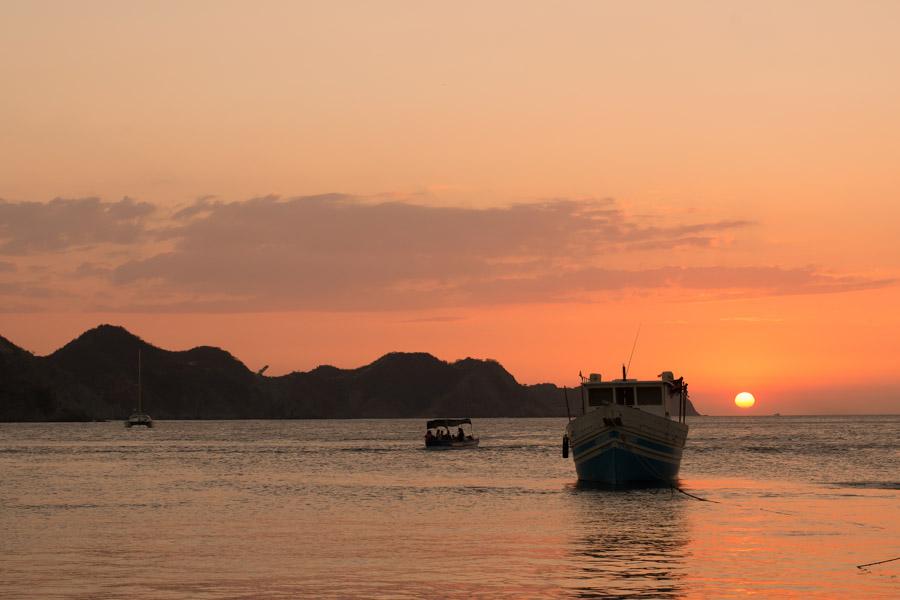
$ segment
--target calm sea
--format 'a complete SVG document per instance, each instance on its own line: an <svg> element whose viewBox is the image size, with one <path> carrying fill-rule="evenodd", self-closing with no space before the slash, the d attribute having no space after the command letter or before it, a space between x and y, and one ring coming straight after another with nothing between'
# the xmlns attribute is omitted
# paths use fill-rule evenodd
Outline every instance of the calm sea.
<svg viewBox="0 0 900 600"><path fill-rule="evenodd" d="M561 459L559 446L566 419L481 419L474 424L483 444L476 450L425 451L421 441L423 420L159 422L154 430L126 429L119 423L0 425L0 598L105 598L552 597L668 598L673 597L900 597L900 560L859 570L855 565L900 557L900 416L839 417L693 418L682 468L681 487L711 503L668 490L605 491L578 487L571 459Z"/></svg>

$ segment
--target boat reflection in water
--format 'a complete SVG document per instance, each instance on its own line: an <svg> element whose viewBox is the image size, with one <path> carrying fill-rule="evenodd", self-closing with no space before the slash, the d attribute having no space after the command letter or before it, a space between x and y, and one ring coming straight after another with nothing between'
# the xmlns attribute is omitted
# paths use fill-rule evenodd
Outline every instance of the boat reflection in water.
<svg viewBox="0 0 900 600"><path fill-rule="evenodd" d="M670 489L650 488L612 491L581 482L572 488L570 497L574 515L579 521L578 532L567 545L572 556L567 586L577 597L592 598L672 598L684 596L688 590L685 586L687 550L690 540L688 520L685 513L687 498L671 494Z"/></svg>

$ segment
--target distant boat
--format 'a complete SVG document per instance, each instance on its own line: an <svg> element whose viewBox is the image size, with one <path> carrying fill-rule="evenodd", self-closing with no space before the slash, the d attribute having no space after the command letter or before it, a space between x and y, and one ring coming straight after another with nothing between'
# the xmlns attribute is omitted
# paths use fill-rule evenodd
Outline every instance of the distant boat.
<svg viewBox="0 0 900 600"><path fill-rule="evenodd" d="M138 353L138 369L137 404L137 409L125 422L125 427L128 428L135 426L144 426L148 428L153 428L153 423L152 418L147 414L143 412L142 403L141 368L141 353L139 348Z"/></svg>
<svg viewBox="0 0 900 600"><path fill-rule="evenodd" d="M592 374L581 383L582 413L568 423L563 440L562 455L568 457L570 447L579 480L617 486L621 485L655 483L671 483L676 479L688 431L685 416L688 397L687 387L682 378L676 380L670 371L663 372L658 380L641 381L627 378L623 366L623 378L604 382L599 374Z"/></svg>
<svg viewBox="0 0 900 600"><path fill-rule="evenodd" d="M426 422L425 448L434 449L478 447L480 439L474 436L474 430L470 418L446 418L442 419L433 419ZM450 430L455 427L458 429L455 433ZM466 424L469 428L463 428Z"/></svg>

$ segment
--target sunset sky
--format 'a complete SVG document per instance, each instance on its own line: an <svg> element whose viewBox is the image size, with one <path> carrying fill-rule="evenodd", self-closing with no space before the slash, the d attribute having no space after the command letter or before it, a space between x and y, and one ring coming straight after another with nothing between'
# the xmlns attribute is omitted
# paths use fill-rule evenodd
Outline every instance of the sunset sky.
<svg viewBox="0 0 900 600"><path fill-rule="evenodd" d="M393 350L426 351L448 361L468 356L497 359L522 383L577 384L579 371L617 375L641 329L630 375L649 378L666 369L685 376L698 409L708 414L736 414L735 393L753 391L758 403L740 414L900 412L896 373L900 367L900 2L824 2L52 2L5 0L0 12L0 335L37 354L47 354L100 322L120 324L157 346L179 350L202 344L224 347L255 370L268 363L275 375L325 364L354 368Z"/></svg>

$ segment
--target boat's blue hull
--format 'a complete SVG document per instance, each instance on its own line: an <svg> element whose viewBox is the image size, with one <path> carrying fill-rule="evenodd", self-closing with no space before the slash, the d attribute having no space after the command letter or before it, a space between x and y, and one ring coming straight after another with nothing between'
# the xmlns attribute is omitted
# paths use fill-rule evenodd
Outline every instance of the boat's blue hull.
<svg viewBox="0 0 900 600"><path fill-rule="evenodd" d="M610 447L580 461L576 460L576 470L579 480L614 485L647 484L654 483L667 484L677 479L680 463L673 462L642 456L624 448Z"/></svg>
<svg viewBox="0 0 900 600"><path fill-rule="evenodd" d="M677 479L687 430L686 425L632 409L613 407L603 407L599 410L577 418L570 423L567 431L578 478L582 481L614 486L621 485L669 484Z"/></svg>

